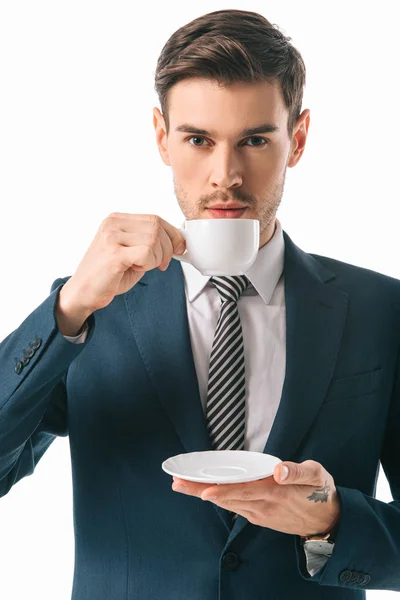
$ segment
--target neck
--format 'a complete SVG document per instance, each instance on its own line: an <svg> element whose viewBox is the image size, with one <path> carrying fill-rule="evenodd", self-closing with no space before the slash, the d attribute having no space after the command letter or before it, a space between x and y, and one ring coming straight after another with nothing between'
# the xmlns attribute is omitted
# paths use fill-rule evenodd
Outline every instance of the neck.
<svg viewBox="0 0 400 600"><path fill-rule="evenodd" d="M272 238L275 232L276 228L276 218L274 218L270 225L260 234L260 243L259 248L260 248L266 245Z"/></svg>

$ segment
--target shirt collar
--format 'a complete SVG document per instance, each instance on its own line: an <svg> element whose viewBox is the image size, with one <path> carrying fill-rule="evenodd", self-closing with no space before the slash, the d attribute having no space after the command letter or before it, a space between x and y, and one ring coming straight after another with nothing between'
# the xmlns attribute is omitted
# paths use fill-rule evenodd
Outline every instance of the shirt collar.
<svg viewBox="0 0 400 600"><path fill-rule="evenodd" d="M262 298L267 305L270 302L274 291L282 274L284 265L284 241L282 227L278 219L276 219L276 226L274 234L268 243L259 249L256 260L247 272L245 273L251 284ZM206 286L210 280L210 276L203 275L194 267L190 263L181 262L184 277L187 296L190 302L193 302Z"/></svg>

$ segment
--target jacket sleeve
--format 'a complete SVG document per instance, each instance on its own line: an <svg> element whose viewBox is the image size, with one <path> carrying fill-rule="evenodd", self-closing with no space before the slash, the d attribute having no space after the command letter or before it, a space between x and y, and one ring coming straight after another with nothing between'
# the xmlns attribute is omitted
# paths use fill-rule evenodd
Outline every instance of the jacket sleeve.
<svg viewBox="0 0 400 600"><path fill-rule="evenodd" d="M400 362L398 362L396 379L387 418L385 434L381 452L380 460L391 490L393 501L388 503L381 501L358 490L336 485L341 502L341 516L335 539L335 545L331 556L324 566L311 578L306 569L304 553L297 535L295 540L299 572L303 578L323 585L343 587L353 589L376 589L400 591Z"/></svg>
<svg viewBox="0 0 400 600"><path fill-rule="evenodd" d="M66 339L72 343L83 343L85 342L87 338L88 326L88 321L85 321L85 322L82 328L82 331L79 335L75 336L64 336L65 338Z"/></svg>
<svg viewBox="0 0 400 600"><path fill-rule="evenodd" d="M51 287L50 295L10 334L0 344L0 497L8 493L12 486L22 478L33 473L37 463L57 436L66 436L68 432L66 413L66 379L69 366L90 342L95 326L93 314L88 319L89 328L86 342L74 345L59 332L54 312L60 290L68 278L55 280Z"/></svg>

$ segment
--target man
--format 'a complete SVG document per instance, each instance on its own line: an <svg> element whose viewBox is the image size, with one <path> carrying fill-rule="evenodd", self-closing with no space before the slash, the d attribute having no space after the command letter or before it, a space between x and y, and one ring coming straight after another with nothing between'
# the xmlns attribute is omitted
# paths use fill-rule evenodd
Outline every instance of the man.
<svg viewBox="0 0 400 600"><path fill-rule="evenodd" d="M310 110L301 110L305 71L301 56L285 36L259 14L226 9L202 16L175 32L164 46L157 65L156 86L162 109L154 108L156 139L162 160L172 168L177 199L186 219L247 218L260 220L260 247L256 261L243 278L201 276L192 266L171 259L186 249L180 231L157 216L113 213L105 219L73 276L55 280L48 298L0 345L0 492L4 496L17 481L30 473L57 435L69 435L74 489L75 565L73 599L253 600L300 598L365 598L365 589L400 589L400 411L398 359L400 283L392 278L324 257L303 253L283 230L275 216L283 193L286 168L296 166L304 151L310 119ZM213 437L231 448L266 452L282 459L271 477L247 483L212 486L176 479L172 482L160 467L165 458L186 452L221 449ZM214 431L208 377L217 360L222 378L233 371L232 347L239 376L227 380L216 405L226 426ZM391 485L394 501L387 504L373 498L380 460ZM236 327L232 338L217 337L225 300L229 303ZM238 419L236 384L246 389L244 420ZM224 291L238 292L234 299L224 299Z"/></svg>

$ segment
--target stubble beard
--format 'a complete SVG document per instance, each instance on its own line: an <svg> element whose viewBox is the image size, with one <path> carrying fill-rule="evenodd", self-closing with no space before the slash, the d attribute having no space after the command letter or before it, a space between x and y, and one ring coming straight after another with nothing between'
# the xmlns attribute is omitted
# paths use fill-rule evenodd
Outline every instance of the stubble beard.
<svg viewBox="0 0 400 600"><path fill-rule="evenodd" d="M260 234L266 230L274 219L281 202L284 190L286 175L286 167L285 169L282 178L274 184L273 188L269 190L267 195L263 200L257 201L254 197L244 196L239 189L235 189L232 194L234 199L246 203L256 213L256 217L260 222ZM201 197L199 201L195 202L191 201L182 186L176 180L173 176L174 192L181 210L186 220L199 219L201 213L209 203L216 200L212 195L207 197Z"/></svg>

